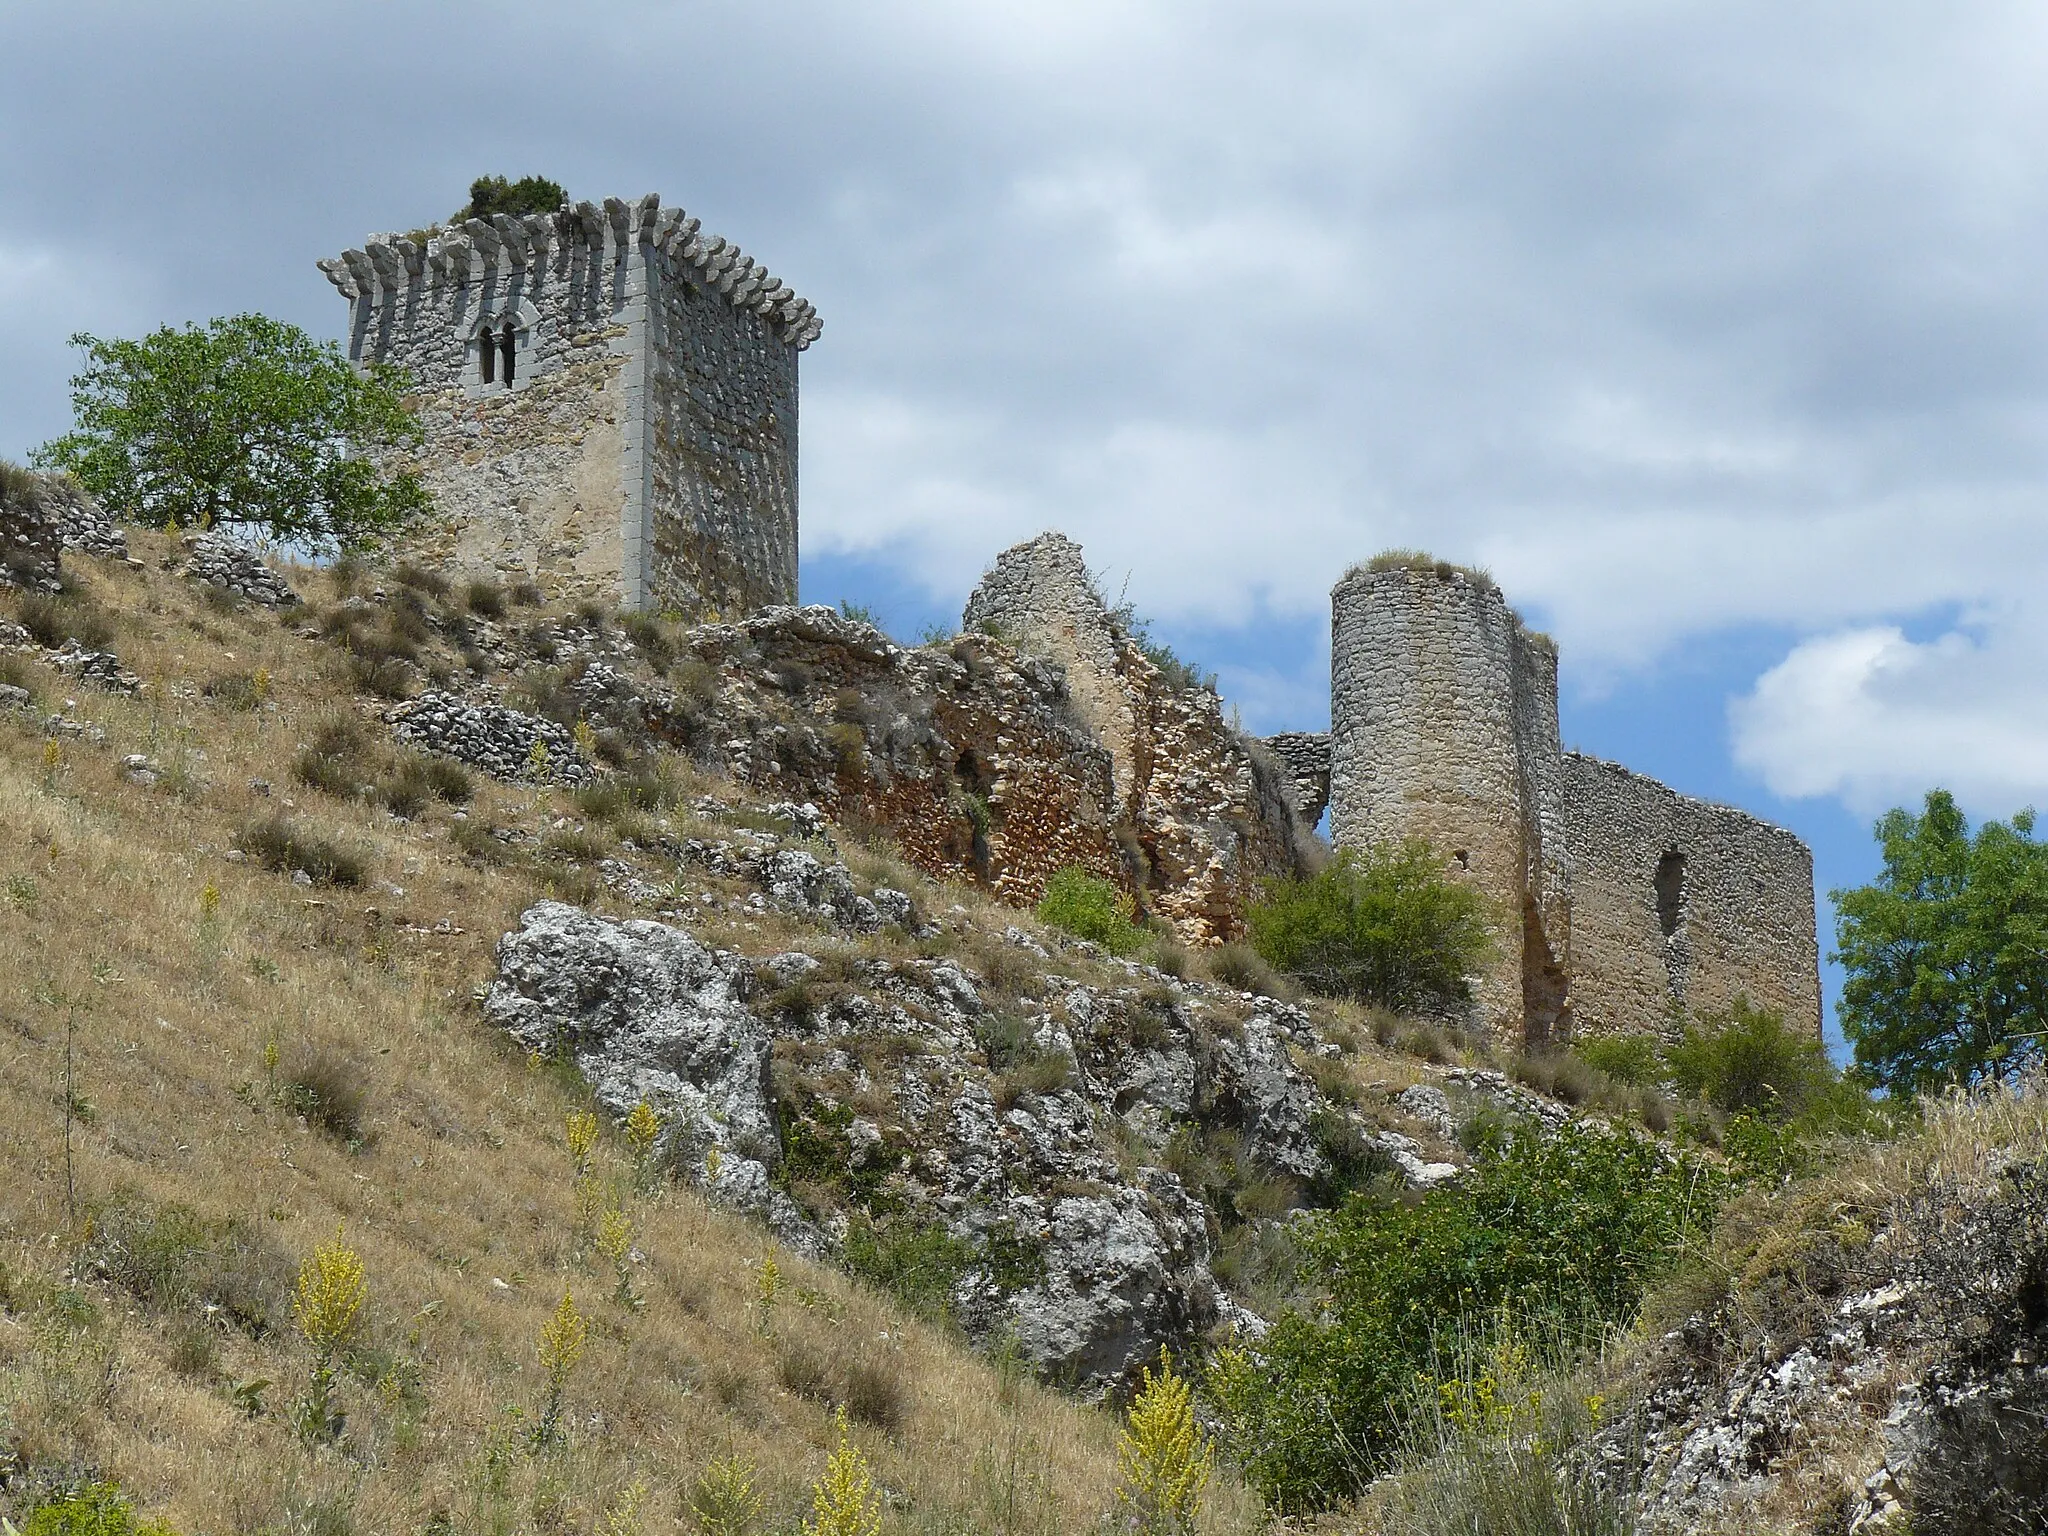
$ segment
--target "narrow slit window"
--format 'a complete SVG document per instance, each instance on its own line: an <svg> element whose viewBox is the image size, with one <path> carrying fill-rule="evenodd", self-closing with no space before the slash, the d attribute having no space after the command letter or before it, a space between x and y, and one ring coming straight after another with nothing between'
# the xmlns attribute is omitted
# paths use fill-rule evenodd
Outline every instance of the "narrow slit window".
<svg viewBox="0 0 2048 1536"><path fill-rule="evenodd" d="M503 368L504 380L508 385L512 383L515 375L516 337L514 326L509 321L504 324L501 334L503 354Z"/></svg>
<svg viewBox="0 0 2048 1536"><path fill-rule="evenodd" d="M486 329L479 332L478 339L479 364L481 383L488 384L495 382L496 362L496 347L489 331Z"/></svg>

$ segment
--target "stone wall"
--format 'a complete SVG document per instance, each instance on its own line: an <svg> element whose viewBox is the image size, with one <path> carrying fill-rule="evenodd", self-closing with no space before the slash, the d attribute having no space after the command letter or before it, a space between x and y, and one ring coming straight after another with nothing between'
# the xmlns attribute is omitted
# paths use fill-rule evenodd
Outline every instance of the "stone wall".
<svg viewBox="0 0 2048 1536"><path fill-rule="evenodd" d="M1784 1015L1788 1023L1818 1035L1822 1022L1811 851L1794 835L1735 809L1685 796L1609 761L1569 753L1562 759L1572 871L1572 1013L1581 1032L1651 1031L1667 1027L1676 1008L1696 1016L1725 1009L1738 996Z"/></svg>
<svg viewBox="0 0 2048 1536"><path fill-rule="evenodd" d="M691 263L664 253L659 257L650 313L649 378L653 606L668 611L735 615L768 605L793 603L797 595L797 351L767 318L725 302Z"/></svg>
<svg viewBox="0 0 2048 1536"><path fill-rule="evenodd" d="M1341 848L1425 837L1445 859L1453 876L1471 883L1485 899L1496 952L1474 983L1477 1012L1490 1029L1515 1039L1546 1039L1562 1025L1570 879L1562 844L1556 713L1556 651L1547 639L1526 632L1493 583L1457 568L1401 567L1381 571L1353 570L1333 591L1332 729L1330 739L1331 837Z"/></svg>
<svg viewBox="0 0 2048 1536"><path fill-rule="evenodd" d="M1117 814L1125 834L1126 877L1188 943L1223 943L1242 936L1244 911L1268 879L1297 872L1311 857L1311 836L1295 816L1295 792L1286 770L1229 725L1213 692L1175 685L1114 621L1087 570L1080 546L1056 532L1005 550L968 600L963 626L997 636L1062 668L1075 712L1110 754Z"/></svg>
<svg viewBox="0 0 2048 1536"><path fill-rule="evenodd" d="M796 356L821 330L813 309L741 252L650 195L636 202L575 203L555 214L467 221L414 239L385 234L319 265L351 304L350 357L361 363L391 363L407 369L428 438L412 461L437 501L437 522L406 552L434 563L533 579L552 593L694 614L794 601L796 572Z"/></svg>
<svg viewBox="0 0 2048 1536"><path fill-rule="evenodd" d="M1477 1020L1500 1038L1529 1045L1580 1034L1661 1030L1681 1011L1696 1016L1722 1009L1740 995L1817 1034L1821 1025L1811 855L1797 837L1736 810L1691 799L1612 764L1560 751L1556 648L1548 638L1526 630L1490 579L1455 566L1419 561L1379 570L1355 569L1333 590L1333 683L1329 775L1332 839L1342 848L1421 836L1484 898L1495 945L1493 958L1474 979ZM1315 753L1304 745L1299 758L1312 772Z"/></svg>
<svg viewBox="0 0 2048 1536"><path fill-rule="evenodd" d="M1330 733L1289 732L1261 738L1261 746L1284 769L1291 783L1294 807L1303 824L1311 829L1319 824L1327 808L1330 794Z"/></svg>

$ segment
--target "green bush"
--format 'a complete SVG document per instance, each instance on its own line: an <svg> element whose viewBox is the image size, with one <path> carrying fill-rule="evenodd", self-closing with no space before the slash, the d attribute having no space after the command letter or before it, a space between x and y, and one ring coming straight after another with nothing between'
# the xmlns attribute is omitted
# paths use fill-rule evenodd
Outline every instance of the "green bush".
<svg viewBox="0 0 2048 1536"><path fill-rule="evenodd" d="M69 1497L40 1506L30 1517L20 1536L174 1536L167 1525L152 1520L138 1520L132 1505L112 1483L94 1483Z"/></svg>
<svg viewBox="0 0 2048 1536"><path fill-rule="evenodd" d="M1342 852L1323 872L1277 883L1247 915L1253 945L1267 961L1323 995L1348 997L1398 1010L1462 1004L1470 998L1469 976L1491 952L1481 899L1473 888L1447 879L1441 861L1425 841L1414 839Z"/></svg>
<svg viewBox="0 0 2048 1536"><path fill-rule="evenodd" d="M469 218L488 219L499 212L516 217L532 213L554 213L568 200L563 186L549 178L528 175L514 182L503 176L494 175L476 178L471 184L469 202L452 216L451 221L458 223Z"/></svg>
<svg viewBox="0 0 2048 1536"><path fill-rule="evenodd" d="M909 1310L931 1321L942 1321L952 1316L952 1290L976 1259L974 1246L935 1223L890 1220L880 1224L862 1215L849 1226L844 1247L844 1261L851 1272L890 1294Z"/></svg>
<svg viewBox="0 0 2048 1536"><path fill-rule="evenodd" d="M1301 1224L1302 1279L1317 1292L1317 1307L1284 1314L1253 1352L1225 1351L1210 1373L1210 1389L1226 1415L1231 1448L1255 1485L1283 1511L1308 1510L1354 1494L1387 1468L1402 1442L1418 1381L1434 1380L1467 1336L1502 1316L1574 1331L1628 1318L1650 1284L1707 1231L1724 1185L1719 1175L1644 1138L1573 1125L1547 1137L1526 1126L1487 1148L1465 1177L1412 1205L1371 1191Z"/></svg>
<svg viewBox="0 0 2048 1536"><path fill-rule="evenodd" d="M1112 883L1075 866L1065 866L1052 875L1036 911L1040 920L1075 936L1097 944L1117 956L1133 954L1145 943L1145 932L1132 922L1133 902Z"/></svg>
<svg viewBox="0 0 2048 1536"><path fill-rule="evenodd" d="M1795 1119L1825 1103L1836 1087L1837 1077L1818 1038L1788 1027L1780 1015L1753 1007L1741 997L1726 1012L1707 1016L1686 1028L1680 1040L1668 1049L1668 1066L1678 1090L1729 1114L1744 1114L1781 1122Z"/></svg>
<svg viewBox="0 0 2048 1536"><path fill-rule="evenodd" d="M1634 1034L1597 1037L1577 1041L1571 1046L1572 1053L1596 1070L1619 1082L1641 1087L1653 1087L1663 1079L1665 1068L1661 1042L1654 1036Z"/></svg>
<svg viewBox="0 0 2048 1536"><path fill-rule="evenodd" d="M292 1263L262 1227L238 1219L210 1220L178 1202L158 1204L134 1195L122 1195L94 1208L89 1256L95 1268L153 1312L208 1310L255 1337L265 1335L285 1316L294 1275Z"/></svg>

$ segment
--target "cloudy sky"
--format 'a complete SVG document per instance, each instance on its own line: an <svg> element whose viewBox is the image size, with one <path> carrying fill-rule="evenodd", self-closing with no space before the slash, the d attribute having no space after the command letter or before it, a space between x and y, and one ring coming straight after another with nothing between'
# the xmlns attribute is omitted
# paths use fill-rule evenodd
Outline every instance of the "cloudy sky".
<svg viewBox="0 0 2048 1536"><path fill-rule="evenodd" d="M2036 591L2048 562L2048 10L2016 1L1264 0L695 5L62 3L13 0L0 11L0 454L16 455L65 427L70 331L120 333L252 307L338 335L344 308L311 264L365 235L448 214L478 173L549 174L581 197L658 191L759 256L820 306L827 331L803 362L805 597L869 601L904 635L951 614L995 550L1050 525L1067 530L1261 730L1326 719L1327 589L1347 563L1397 544L1491 567L1522 611L1562 641L1568 740L1796 826L1816 844L1822 886L1868 878L1870 816L1941 782L1983 816L2048 798L2048 619Z"/></svg>

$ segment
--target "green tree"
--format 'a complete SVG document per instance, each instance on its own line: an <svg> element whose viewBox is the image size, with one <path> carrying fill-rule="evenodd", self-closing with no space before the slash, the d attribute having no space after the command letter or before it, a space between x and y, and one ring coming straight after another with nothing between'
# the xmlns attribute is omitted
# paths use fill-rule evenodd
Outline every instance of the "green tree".
<svg viewBox="0 0 2048 1536"><path fill-rule="evenodd" d="M487 219L501 212L514 217L532 213L555 213L566 200L568 195L559 183L544 177L528 176L513 182L502 176L484 176L471 182L469 203L454 215L454 221L458 222L473 217Z"/></svg>
<svg viewBox="0 0 2048 1536"><path fill-rule="evenodd" d="M1830 892L1837 909L1835 958L1847 972L1838 1014L1860 1070L1887 1088L1911 1093L1945 1083L2009 1077L2040 1057L2048 1031L2048 846L2034 840L2034 813L2023 810L2008 822L1986 821L1974 835L1952 796L1939 789L1928 792L1922 814L1892 809L1874 827L1885 867L1872 885Z"/></svg>
<svg viewBox="0 0 2048 1536"><path fill-rule="evenodd" d="M1246 915L1253 945L1264 959L1324 995L1346 996L1398 1010L1466 1000L1470 975L1491 951L1481 896L1471 887L1446 878L1441 860L1424 840L1411 840L1341 852L1329 867L1313 876L1279 882Z"/></svg>
<svg viewBox="0 0 2048 1536"><path fill-rule="evenodd" d="M420 441L422 429L401 398L404 374L378 365L358 373L332 342L319 342L297 327L256 314L240 314L200 326L165 327L139 340L103 339L83 333L71 337L87 364L71 381L75 429L36 450L36 463L70 471L86 489L131 521L207 529L226 525L252 529L326 553L397 529L427 510L428 496L410 471L384 472L379 455Z"/></svg>

